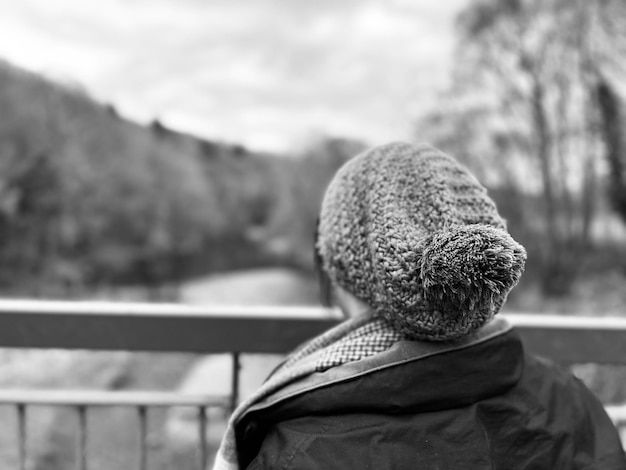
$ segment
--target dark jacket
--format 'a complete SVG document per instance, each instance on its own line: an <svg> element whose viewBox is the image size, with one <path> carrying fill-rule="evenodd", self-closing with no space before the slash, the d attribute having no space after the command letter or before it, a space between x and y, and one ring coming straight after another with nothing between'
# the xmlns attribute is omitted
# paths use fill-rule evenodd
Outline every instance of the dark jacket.
<svg viewBox="0 0 626 470"><path fill-rule="evenodd" d="M500 323L469 344L458 345L403 341L384 352L363 360L332 368L295 383L248 411L236 426L240 468L257 469L439 469L513 469L626 470L626 461L617 432L600 403L582 383L568 372L548 362L524 353L519 336L510 326Z"/></svg>

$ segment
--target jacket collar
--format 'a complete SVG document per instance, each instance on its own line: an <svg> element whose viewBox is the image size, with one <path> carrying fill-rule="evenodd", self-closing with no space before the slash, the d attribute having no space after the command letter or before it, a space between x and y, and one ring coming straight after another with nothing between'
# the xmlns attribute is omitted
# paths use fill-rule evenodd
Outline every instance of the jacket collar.
<svg viewBox="0 0 626 470"><path fill-rule="evenodd" d="M401 341L385 352L357 361L316 373L290 384L252 407L241 417L240 421L251 415L266 411L283 416L305 415L315 413L347 412L351 409L394 413L419 409L430 410L463 405L500 393L514 385L521 374L523 363L523 352L520 339L509 323L501 318L496 318L472 335L459 342L440 343L417 341Z"/></svg>

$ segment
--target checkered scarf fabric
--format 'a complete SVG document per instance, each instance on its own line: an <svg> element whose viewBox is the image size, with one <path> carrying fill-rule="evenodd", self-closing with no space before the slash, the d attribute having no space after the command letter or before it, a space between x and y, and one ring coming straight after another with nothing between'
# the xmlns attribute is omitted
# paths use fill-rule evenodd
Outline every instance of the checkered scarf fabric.
<svg viewBox="0 0 626 470"><path fill-rule="evenodd" d="M269 398L286 385L316 372L322 372L331 368L366 358L389 349L392 345L406 337L402 334L397 332L384 320L380 318L363 317L346 321L305 344L290 355L287 359L252 396L240 404L231 417L212 470L239 470L235 437L235 425L246 412L256 404Z"/></svg>
<svg viewBox="0 0 626 470"><path fill-rule="evenodd" d="M383 319L365 319L357 322L351 323L348 331L340 338L335 337L337 332L333 330L312 340L294 352L282 367L287 368L301 360L301 359L314 353L320 351L316 364L315 371L321 372L333 367L365 358L385 350L406 336L393 330Z"/></svg>

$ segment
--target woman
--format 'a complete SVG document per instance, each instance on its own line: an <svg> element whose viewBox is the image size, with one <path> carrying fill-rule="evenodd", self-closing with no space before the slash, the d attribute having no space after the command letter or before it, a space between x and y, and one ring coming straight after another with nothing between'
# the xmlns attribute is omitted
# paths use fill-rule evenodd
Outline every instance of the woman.
<svg viewBox="0 0 626 470"><path fill-rule="evenodd" d="M257 392L234 413L215 464L215 469L416 469L626 469L626 462L617 433L599 401L572 374L525 352L516 331L503 319L494 317L521 276L527 256L524 248L512 239L487 192L468 171L442 152L427 146L395 143L367 150L342 166L328 188L321 207L316 248L327 290L348 320L294 352Z"/></svg>

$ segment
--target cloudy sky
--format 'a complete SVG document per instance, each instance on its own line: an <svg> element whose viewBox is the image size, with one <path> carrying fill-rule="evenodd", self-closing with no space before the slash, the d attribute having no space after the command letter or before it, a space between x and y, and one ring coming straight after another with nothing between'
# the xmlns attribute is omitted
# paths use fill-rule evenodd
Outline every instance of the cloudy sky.
<svg viewBox="0 0 626 470"><path fill-rule="evenodd" d="M158 118L171 127L214 139L243 143L255 149L286 151L317 135L328 134L365 139L374 144L410 136L410 120L433 103L435 92L445 86L454 41L453 18L468 0L185 0L0 0L0 58L20 66L87 90L96 99L114 104L125 116L143 122Z"/></svg>

